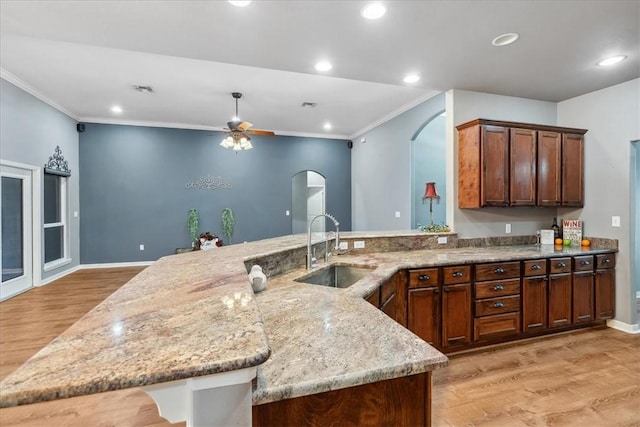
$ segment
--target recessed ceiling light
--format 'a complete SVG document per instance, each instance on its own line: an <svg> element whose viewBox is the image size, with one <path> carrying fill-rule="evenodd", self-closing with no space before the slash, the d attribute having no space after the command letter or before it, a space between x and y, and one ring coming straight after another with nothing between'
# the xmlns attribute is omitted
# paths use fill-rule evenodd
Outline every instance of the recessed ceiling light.
<svg viewBox="0 0 640 427"><path fill-rule="evenodd" d="M248 6L251 2L251 0L228 0L229 2L230 3L235 6L242 7Z"/></svg>
<svg viewBox="0 0 640 427"><path fill-rule="evenodd" d="M372 20L378 19L385 15L386 11L385 6L381 3L372 3L362 9L361 14L364 18Z"/></svg>
<svg viewBox="0 0 640 427"><path fill-rule="evenodd" d="M116 113L114 114L119 114L123 112L122 108L119 106L116 105L111 107L111 112Z"/></svg>
<svg viewBox="0 0 640 427"><path fill-rule="evenodd" d="M495 46L504 46L509 45L515 42L519 39L519 34L517 33L506 33L498 36L492 40L492 44Z"/></svg>
<svg viewBox="0 0 640 427"><path fill-rule="evenodd" d="M327 61L321 61L315 64L315 69L318 71L328 71L332 69L332 64Z"/></svg>
<svg viewBox="0 0 640 427"><path fill-rule="evenodd" d="M620 56L615 56L604 59L598 62L597 61L597 65L602 66L610 66L618 63L626 59L626 56L622 55L618 55Z"/></svg>
<svg viewBox="0 0 640 427"><path fill-rule="evenodd" d="M414 83L420 80L420 76L416 74L409 74L405 76L403 80L406 83Z"/></svg>
<svg viewBox="0 0 640 427"><path fill-rule="evenodd" d="M332 126L330 122L325 122L323 126L324 129L327 130L331 130L332 128Z"/></svg>

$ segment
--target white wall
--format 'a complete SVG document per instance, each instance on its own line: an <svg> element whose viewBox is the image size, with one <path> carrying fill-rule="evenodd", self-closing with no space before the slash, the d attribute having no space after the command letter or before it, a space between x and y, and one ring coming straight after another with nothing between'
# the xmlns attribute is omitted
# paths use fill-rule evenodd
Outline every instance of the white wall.
<svg viewBox="0 0 640 427"><path fill-rule="evenodd" d="M407 230L411 228L411 181L412 177L411 138L424 124L445 109L445 94L440 94L364 134L354 138L351 160L352 180L352 231L369 230ZM400 218L395 218L395 211L400 211ZM366 138L366 143L361 142L362 137Z"/></svg>
<svg viewBox="0 0 640 427"><path fill-rule="evenodd" d="M560 217L569 214L584 221L585 235L614 238L619 240L619 252L617 258L616 281L616 320L632 325L637 324L635 289L631 282L631 212L632 188L631 159L632 141L640 138L640 78L558 103L558 125L585 128L589 130L585 137L585 208L578 210L559 209ZM611 218L614 214L621 217L621 227L611 227Z"/></svg>
<svg viewBox="0 0 640 427"><path fill-rule="evenodd" d="M0 145L0 159L42 168L54 151L57 145L61 147L63 157L67 160L72 173L68 180L69 202L69 212L79 211L79 175L78 144L79 138L76 129L76 121L3 79L0 79ZM69 219L69 254L73 262L48 272L42 271L42 279L53 276L79 265L79 218L75 218L71 215ZM42 233L42 228L33 231ZM40 249L43 255L44 245Z"/></svg>
<svg viewBox="0 0 640 427"><path fill-rule="evenodd" d="M455 126L477 118L532 123L550 125L555 125L557 112L556 103L453 89L447 92L447 161L448 171L447 178L448 198L447 212L455 230L461 238L496 236L505 235L505 223L512 224L512 235L531 235L541 228L549 228L556 213L554 208L501 208L457 209L458 190L457 185L457 151L453 148L457 146L457 133Z"/></svg>

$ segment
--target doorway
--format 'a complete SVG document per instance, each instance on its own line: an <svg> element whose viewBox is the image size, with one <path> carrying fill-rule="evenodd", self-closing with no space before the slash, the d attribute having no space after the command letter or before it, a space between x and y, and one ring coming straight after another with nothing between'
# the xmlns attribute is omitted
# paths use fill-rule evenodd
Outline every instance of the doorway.
<svg viewBox="0 0 640 427"><path fill-rule="evenodd" d="M0 286L0 301L32 288L34 282L33 271L33 224L32 187L33 179L32 170L3 165L0 166L1 228L0 265L2 274L2 280Z"/></svg>
<svg viewBox="0 0 640 427"><path fill-rule="evenodd" d="M325 177L314 171L306 170L295 174L292 178L292 234L306 233L309 221L315 216L325 212ZM325 221L316 221L313 225L312 233L324 233L325 229Z"/></svg>

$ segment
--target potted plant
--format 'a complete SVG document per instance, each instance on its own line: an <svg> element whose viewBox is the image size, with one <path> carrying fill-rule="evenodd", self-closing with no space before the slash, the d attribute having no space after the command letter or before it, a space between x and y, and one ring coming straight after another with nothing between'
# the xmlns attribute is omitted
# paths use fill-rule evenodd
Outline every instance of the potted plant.
<svg viewBox="0 0 640 427"><path fill-rule="evenodd" d="M221 216L222 223L223 233L226 239L229 244L231 243L231 239L234 231L234 222L235 224L233 213L230 208L225 208L222 212L222 218Z"/></svg>
<svg viewBox="0 0 640 427"><path fill-rule="evenodd" d="M198 240L199 216L198 209L193 208L188 211L187 228L190 234L192 245L192 247L195 247L195 244Z"/></svg>

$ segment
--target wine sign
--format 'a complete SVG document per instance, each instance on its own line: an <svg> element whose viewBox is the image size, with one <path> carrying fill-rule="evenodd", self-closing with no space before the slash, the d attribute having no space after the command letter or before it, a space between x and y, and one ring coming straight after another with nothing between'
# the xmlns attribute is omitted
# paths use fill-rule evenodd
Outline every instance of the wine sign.
<svg viewBox="0 0 640 427"><path fill-rule="evenodd" d="M571 246L579 246L581 245L583 226L583 221L579 220L569 220L563 219L562 226L563 239L567 239L571 240Z"/></svg>

